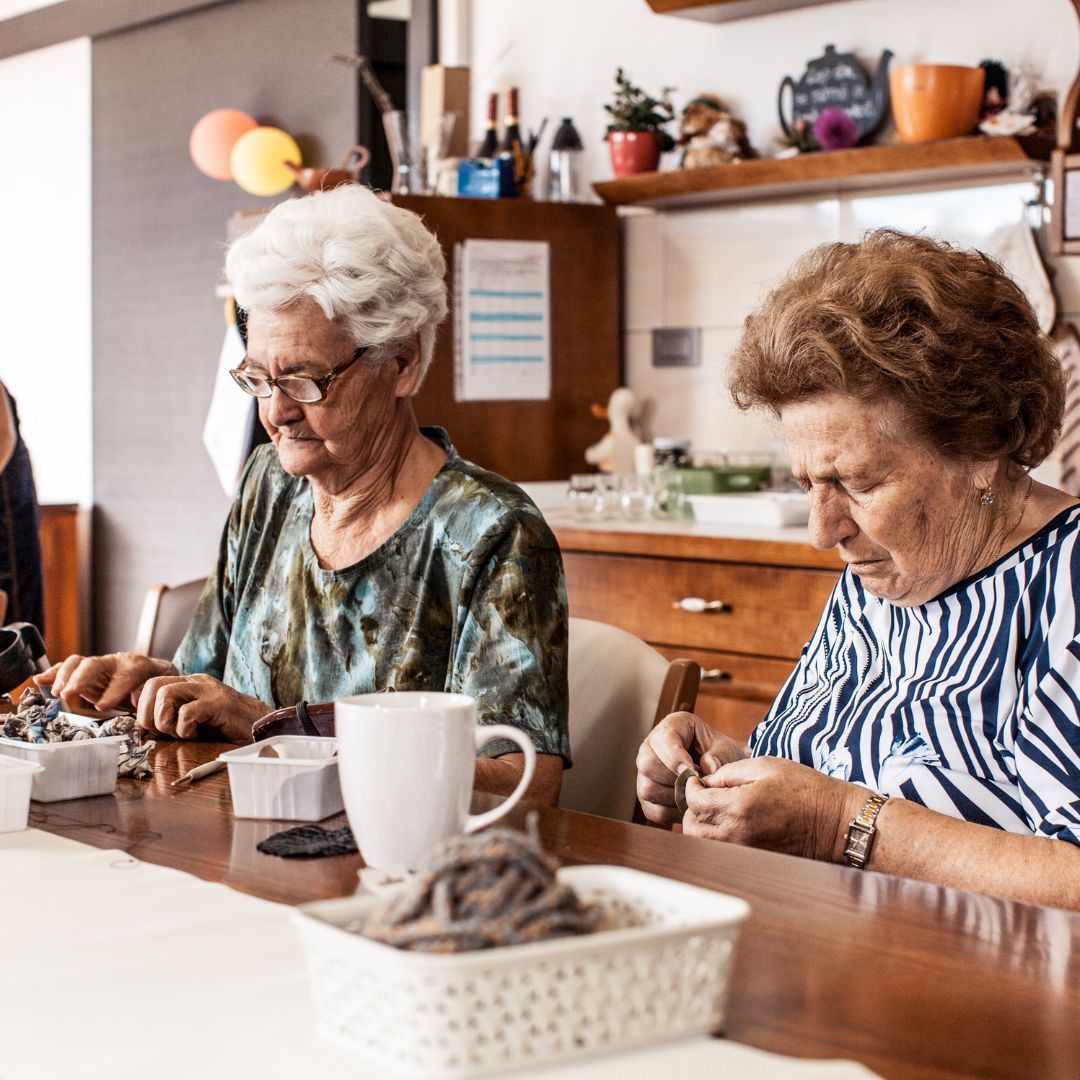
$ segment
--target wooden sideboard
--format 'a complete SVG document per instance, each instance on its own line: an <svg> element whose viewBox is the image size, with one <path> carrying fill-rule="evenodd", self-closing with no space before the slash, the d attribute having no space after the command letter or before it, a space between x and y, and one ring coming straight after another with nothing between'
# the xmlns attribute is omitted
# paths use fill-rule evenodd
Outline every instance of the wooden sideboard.
<svg viewBox="0 0 1080 1080"><path fill-rule="evenodd" d="M41 505L40 537L42 553L46 650L51 659L58 660L72 654L81 653L89 648L90 590L90 509L62 503Z"/></svg>
<svg viewBox="0 0 1080 1080"><path fill-rule="evenodd" d="M696 712L714 727L743 741L762 719L816 625L843 564L833 551L820 552L805 542L724 537L674 531L667 533L606 530L562 524L556 519L550 522L562 549L571 615L616 624L645 640L671 659L682 655L699 661L704 671ZM686 611L679 602L692 597L722 604L700 612Z"/></svg>

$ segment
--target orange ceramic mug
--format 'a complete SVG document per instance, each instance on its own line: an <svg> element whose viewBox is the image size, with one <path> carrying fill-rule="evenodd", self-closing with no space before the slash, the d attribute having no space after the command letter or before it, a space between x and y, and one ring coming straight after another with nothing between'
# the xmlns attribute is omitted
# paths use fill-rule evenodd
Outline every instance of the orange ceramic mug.
<svg viewBox="0 0 1080 1080"><path fill-rule="evenodd" d="M978 122L983 101L985 74L983 68L951 65L915 64L893 67L889 74L892 111L900 137L905 142L911 143L971 134Z"/></svg>

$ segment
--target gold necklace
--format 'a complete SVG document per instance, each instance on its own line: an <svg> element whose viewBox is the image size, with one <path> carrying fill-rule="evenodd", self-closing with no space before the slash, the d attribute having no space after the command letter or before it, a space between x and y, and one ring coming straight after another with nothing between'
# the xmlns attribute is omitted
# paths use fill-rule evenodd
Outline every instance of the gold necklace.
<svg viewBox="0 0 1080 1080"><path fill-rule="evenodd" d="M997 554L999 557L1002 553L1006 543L1020 525L1027 507L1033 488L1033 477L1029 475L1029 481L1027 490L1021 504L1020 511L1011 528L1003 537L1000 543Z"/></svg>

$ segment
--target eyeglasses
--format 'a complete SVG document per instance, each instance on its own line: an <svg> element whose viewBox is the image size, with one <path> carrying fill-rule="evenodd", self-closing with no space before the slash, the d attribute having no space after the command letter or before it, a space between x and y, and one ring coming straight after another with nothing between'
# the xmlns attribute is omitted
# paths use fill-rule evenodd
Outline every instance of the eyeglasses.
<svg viewBox="0 0 1080 1080"><path fill-rule="evenodd" d="M270 397L275 386L287 397L299 403L313 403L322 400L337 377L359 360L367 350L369 346L360 346L354 353L351 358L321 377L298 375L287 375L276 378L248 370L243 366L230 370L230 374L238 386L249 395L264 399Z"/></svg>

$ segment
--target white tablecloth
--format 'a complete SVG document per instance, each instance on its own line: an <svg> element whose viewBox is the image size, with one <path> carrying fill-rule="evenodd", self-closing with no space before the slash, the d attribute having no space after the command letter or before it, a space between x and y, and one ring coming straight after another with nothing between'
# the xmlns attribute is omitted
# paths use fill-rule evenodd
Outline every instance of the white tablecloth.
<svg viewBox="0 0 1080 1080"><path fill-rule="evenodd" d="M380 1078L370 1066L317 1039L308 996L302 951L287 907L253 898L180 872L140 862L122 852L97 849L37 830L0 834L0 905L4 930L0 940L0 1076L5 1080L156 1080L250 1076L265 1080ZM807 1061L782 1057L722 1040L703 1038L516 1076L516 1080L655 1080L659 1076L699 1075L757 1080L862 1080L875 1075L855 1063Z"/></svg>

